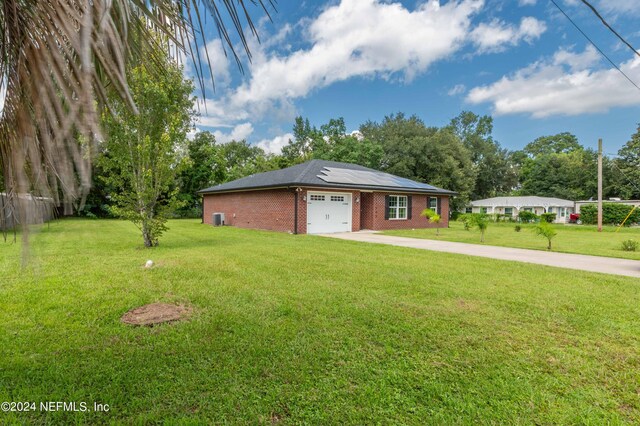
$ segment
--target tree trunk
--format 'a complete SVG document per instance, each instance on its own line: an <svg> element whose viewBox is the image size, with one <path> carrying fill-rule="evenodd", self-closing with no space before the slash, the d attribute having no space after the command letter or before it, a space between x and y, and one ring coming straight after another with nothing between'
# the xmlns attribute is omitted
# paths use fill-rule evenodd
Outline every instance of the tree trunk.
<svg viewBox="0 0 640 426"><path fill-rule="evenodd" d="M484 242L484 231L482 231L481 234L481 240L480 240L483 244Z"/></svg>
<svg viewBox="0 0 640 426"><path fill-rule="evenodd" d="M147 221L143 221L141 228L144 242L144 246L148 248L154 246L153 236L151 230L146 222Z"/></svg>
<svg viewBox="0 0 640 426"><path fill-rule="evenodd" d="M552 246L551 245L551 241L549 238L548 243L548 248L546 249L551 250Z"/></svg>
<svg viewBox="0 0 640 426"><path fill-rule="evenodd" d="M142 235L143 233L144 246L148 248L153 246L153 242L151 237L148 232L143 231Z"/></svg>

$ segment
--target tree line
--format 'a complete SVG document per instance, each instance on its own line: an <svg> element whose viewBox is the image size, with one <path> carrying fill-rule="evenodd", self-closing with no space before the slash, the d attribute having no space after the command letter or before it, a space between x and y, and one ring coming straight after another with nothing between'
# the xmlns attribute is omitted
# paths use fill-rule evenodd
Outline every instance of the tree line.
<svg viewBox="0 0 640 426"><path fill-rule="evenodd" d="M173 149L175 155L174 178L167 192L175 192L178 203L173 214L184 217L200 216L200 197L196 194L198 190L256 173L288 167L313 159L319 159L354 163L458 192L452 203L453 209L461 209L471 200L509 195L534 195L575 200L595 198L597 194L597 152L580 144L576 136L566 133L539 137L519 150L506 150L493 137L493 117L463 111L443 127L428 126L420 118L399 113L387 116L380 122L369 121L361 125L357 132L348 133L343 118L332 119L318 128L311 125L308 119L297 117L293 127L293 137L279 154L270 154L244 140L219 143L209 131L198 132L192 140L185 139ZM640 198L640 128L619 151L617 159L604 158L604 197ZM107 170L96 170L97 180L84 212L91 215L108 216L112 212L109 185L102 177Z"/></svg>

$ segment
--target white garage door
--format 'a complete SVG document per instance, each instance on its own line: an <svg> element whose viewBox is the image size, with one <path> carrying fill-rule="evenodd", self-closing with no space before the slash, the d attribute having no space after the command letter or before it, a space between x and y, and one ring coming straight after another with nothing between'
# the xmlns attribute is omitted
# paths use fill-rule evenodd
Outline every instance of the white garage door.
<svg viewBox="0 0 640 426"><path fill-rule="evenodd" d="M312 234L326 233L347 232L351 232L351 194L333 193L309 192L307 195L307 233Z"/></svg>

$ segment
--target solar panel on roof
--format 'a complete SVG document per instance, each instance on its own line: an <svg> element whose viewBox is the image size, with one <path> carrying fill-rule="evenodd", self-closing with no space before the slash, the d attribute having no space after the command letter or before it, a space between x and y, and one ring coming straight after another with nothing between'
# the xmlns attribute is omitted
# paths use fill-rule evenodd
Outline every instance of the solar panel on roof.
<svg viewBox="0 0 640 426"><path fill-rule="evenodd" d="M385 173L327 167L325 167L317 177L328 183L332 183L351 184L373 186L406 188L427 189L435 189L435 187Z"/></svg>

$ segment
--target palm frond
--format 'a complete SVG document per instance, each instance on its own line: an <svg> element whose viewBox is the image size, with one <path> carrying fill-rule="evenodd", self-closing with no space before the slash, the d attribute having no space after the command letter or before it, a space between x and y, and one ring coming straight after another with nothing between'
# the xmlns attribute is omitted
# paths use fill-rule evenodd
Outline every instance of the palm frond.
<svg viewBox="0 0 640 426"><path fill-rule="evenodd" d="M91 184L91 161L101 135L98 112L107 107L106 89L115 90L135 111L135 105L129 93L125 73L129 63L143 61L148 64L157 64L156 72L162 72L161 63L154 52L169 51L175 56L183 55L195 61L200 89L204 96L203 68L199 54L199 45L207 46L201 17L208 15L212 17L219 33L241 68L242 63L234 45L227 23L237 35L250 61L251 56L244 30L245 25L257 36L257 31L244 0L149 0L3 0L0 7L0 94L5 93L0 119L0 160L6 193L14 215L24 220L28 212L21 211L20 203L10 203L23 193L53 198L56 204L81 206ZM254 0L251 4L260 8L269 16L268 7L275 9L273 1ZM161 32L168 44L160 47L152 32ZM207 51L207 60L212 82L213 74Z"/></svg>

